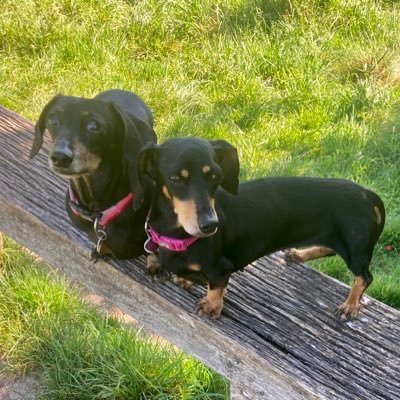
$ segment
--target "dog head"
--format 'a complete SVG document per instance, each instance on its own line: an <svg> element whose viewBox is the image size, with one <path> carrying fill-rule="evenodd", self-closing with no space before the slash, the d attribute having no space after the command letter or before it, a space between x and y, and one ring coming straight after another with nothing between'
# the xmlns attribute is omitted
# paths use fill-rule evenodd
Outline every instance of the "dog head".
<svg viewBox="0 0 400 400"><path fill-rule="evenodd" d="M195 138L180 138L168 140L161 145L148 144L144 147L139 155L138 168L138 174L144 188L144 196L151 196L151 181L156 194L163 196L164 200L170 203L177 217L178 226L182 226L184 230L192 236L203 237L213 235L218 229L218 219L215 209L215 195L219 186L232 194L236 194L238 189L239 163L236 149L228 143L222 140L208 142L204 140Z"/></svg>
<svg viewBox="0 0 400 400"><path fill-rule="evenodd" d="M47 128L53 143L49 153L49 166L55 173L70 178L93 174L104 163L122 163L128 169L131 188L134 193L140 186L136 171L137 157L142 146L149 140L155 141L155 135L153 129L143 121L124 111L114 104L95 99L87 99L60 95L53 98L44 108L35 126L35 133L34 140L30 154L31 158L35 156L42 146L44 133Z"/></svg>

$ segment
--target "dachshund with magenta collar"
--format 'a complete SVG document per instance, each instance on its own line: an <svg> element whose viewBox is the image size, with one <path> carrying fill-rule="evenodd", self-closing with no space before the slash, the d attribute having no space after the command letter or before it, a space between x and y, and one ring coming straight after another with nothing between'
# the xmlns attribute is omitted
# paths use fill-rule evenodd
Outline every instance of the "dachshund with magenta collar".
<svg viewBox="0 0 400 400"><path fill-rule="evenodd" d="M384 204L377 194L349 180L302 177L273 177L254 180L238 184L239 164L236 149L227 142L220 140L210 142L196 138L175 138L167 141L160 145L148 144L140 152L138 163L138 173L146 201L152 204L147 223L150 252L158 246L159 260L162 267L179 277L178 281L187 287L193 282L207 285L207 294L197 305L199 314L218 318L223 308L223 300L231 274L243 268L260 257L279 250L290 249L291 258L303 261L336 254L342 257L356 278L347 300L336 310L342 319L355 319L359 311L361 296L373 280L369 267L374 247L384 227L385 217Z"/></svg>

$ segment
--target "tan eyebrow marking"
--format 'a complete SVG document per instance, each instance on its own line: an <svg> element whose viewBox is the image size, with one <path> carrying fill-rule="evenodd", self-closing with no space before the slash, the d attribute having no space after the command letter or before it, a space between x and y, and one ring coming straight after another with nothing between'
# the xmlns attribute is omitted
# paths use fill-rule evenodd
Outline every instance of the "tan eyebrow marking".
<svg viewBox="0 0 400 400"><path fill-rule="evenodd" d="M189 176L189 171L185 169L182 169L180 172L181 176L184 178L188 178Z"/></svg>

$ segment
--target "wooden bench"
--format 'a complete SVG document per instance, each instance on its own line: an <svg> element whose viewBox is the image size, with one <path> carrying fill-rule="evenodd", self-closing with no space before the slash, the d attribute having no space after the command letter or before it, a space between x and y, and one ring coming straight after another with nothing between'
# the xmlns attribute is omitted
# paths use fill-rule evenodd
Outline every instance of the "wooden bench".
<svg viewBox="0 0 400 400"><path fill-rule="evenodd" d="M369 302L358 321L345 323L337 320L333 314L335 307L348 296L348 287L301 264L286 261L280 253L260 259L242 273L236 274L231 281L222 316L216 321L199 317L194 313L195 303L203 291L199 286L186 291L169 282L161 283L152 282L144 273L144 259L127 262L114 261L93 263L89 261L90 244L85 237L71 226L64 208L64 195L67 182L50 172L47 163L47 151L43 151L33 160L27 159L32 140L33 124L0 106L0 231L35 252L62 273L102 296L139 321L148 329L160 335L200 360L230 380L232 399L369 399L400 399L400 312L367 297Z"/></svg>

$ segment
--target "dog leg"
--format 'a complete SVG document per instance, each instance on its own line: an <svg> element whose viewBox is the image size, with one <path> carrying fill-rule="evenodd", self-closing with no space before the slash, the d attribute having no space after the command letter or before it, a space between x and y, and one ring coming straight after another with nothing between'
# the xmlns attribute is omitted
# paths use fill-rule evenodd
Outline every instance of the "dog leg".
<svg viewBox="0 0 400 400"><path fill-rule="evenodd" d="M342 320L352 320L356 319L361 306L360 301L362 296L366 289L372 281L372 275L369 271L367 274L360 276L356 276L351 290L349 295L346 301L341 305L337 308L336 313Z"/></svg>
<svg viewBox="0 0 400 400"><path fill-rule="evenodd" d="M160 281L164 281L169 278L169 274L159 263L158 256L155 254L148 254L146 259L147 263L146 268L146 272L153 280Z"/></svg>
<svg viewBox="0 0 400 400"><path fill-rule="evenodd" d="M147 269L147 273L151 276L157 275L156 274L157 272L160 267L157 255L153 254L148 254L146 259L147 263L146 267Z"/></svg>
<svg viewBox="0 0 400 400"><path fill-rule="evenodd" d="M226 286L224 287L211 289L208 285L207 295L198 302L197 305L198 314L204 316L210 315L212 318L216 319L220 317L221 312L223 308L223 299L225 295L227 290Z"/></svg>
<svg viewBox="0 0 400 400"><path fill-rule="evenodd" d="M332 249L322 246L312 246L312 247L301 249L292 248L285 251L285 255L290 259L294 261L303 262L335 254L335 253Z"/></svg>

